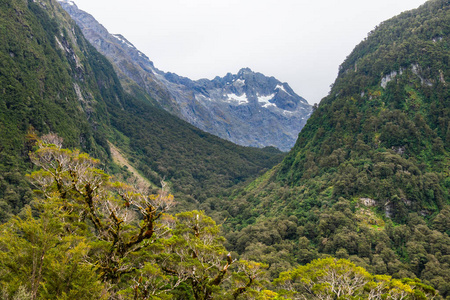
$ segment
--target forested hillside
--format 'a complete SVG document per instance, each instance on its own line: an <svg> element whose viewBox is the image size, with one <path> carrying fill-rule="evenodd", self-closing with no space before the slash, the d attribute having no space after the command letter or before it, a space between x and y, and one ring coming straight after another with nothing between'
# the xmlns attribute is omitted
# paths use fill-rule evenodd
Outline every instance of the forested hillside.
<svg viewBox="0 0 450 300"><path fill-rule="evenodd" d="M77 42L76 38L77 32L69 30L58 23L37 3L21 1L0 1L0 12L1 47L0 56L0 83L1 89L0 108L0 195L2 211L2 220L8 212L17 212L31 197L29 188L23 179L24 171L32 166L27 155L31 149L26 138L26 133L56 131L63 137L68 147L81 147L96 156L105 159L108 155L105 126L109 124L105 102L96 100L102 99L91 66L83 63L86 59L79 47L68 48L70 44ZM81 46L90 47L83 40L79 40ZM81 95L82 88L90 98ZM50 10L56 14L58 10Z"/></svg>
<svg viewBox="0 0 450 300"><path fill-rule="evenodd" d="M283 155L275 149L255 149L236 146L196 129L166 112L146 95L131 96L123 90L111 64L84 39L79 29L55 1L0 0L0 223L0 297L6 300L31 299L353 299L426 299L450 297L450 166L449 71L450 45L450 1L431 0L421 7L380 24L346 59L330 92L315 110L293 149L280 164L246 186L228 190L280 162ZM163 185L158 191L123 182L130 175L128 170L113 163L110 143L134 167L154 184ZM193 207L205 210L185 211Z"/></svg>
<svg viewBox="0 0 450 300"><path fill-rule="evenodd" d="M390 274L395 277L416 276L437 287L444 296L450 296L450 210L449 179L450 157L450 67L450 4L448 0L431 0L416 10L404 13L379 25L354 50L340 67L339 74L328 96L323 99L300 134L296 145L279 166L245 188L238 191L228 200L220 202L214 199L214 209L206 212L227 220L224 226L230 248L253 259L257 257L270 265L269 271L274 276L287 267L327 255L349 259L377 274Z"/></svg>
<svg viewBox="0 0 450 300"><path fill-rule="evenodd" d="M163 182L161 190L156 194L150 194L146 191L113 179L103 171L97 168L99 161L80 151L62 148L62 139L54 134L48 134L35 141L36 151L30 154L31 160L39 169L26 176L37 189L34 201L19 214L0 226L0 281L2 300L65 299L109 299L113 300L138 299L279 299L357 297L361 299L426 299L439 296L436 290L417 279L405 278L397 279L384 275L374 275L344 259L325 258L284 272L273 282L266 275L267 264L241 259L226 251L220 229L212 219L199 211L191 211L173 214L169 210L176 204Z"/></svg>
<svg viewBox="0 0 450 300"><path fill-rule="evenodd" d="M63 139L66 147L77 147L100 159L106 168L115 173L127 172L112 163L108 141L116 145L139 171L157 185L163 177L172 187L174 192L193 202L192 196L204 197L220 193L222 189L243 181L276 164L281 160L282 154L272 149L258 149L239 147L203 132L167 113L142 93L142 98L131 96L124 92L111 64L85 40L80 30L56 1L0 1L0 29L1 33L0 54L0 194L1 220L5 220L10 213L17 213L31 198L31 189L23 178L26 170L32 167L28 155L31 145L28 138L50 132L58 133Z"/></svg>
<svg viewBox="0 0 450 300"><path fill-rule="evenodd" d="M115 68L124 87L132 93L138 91L146 93L168 111L200 129L240 145L258 147L273 146L283 151L289 151L295 143L297 136L311 113L311 106L301 97L294 92L287 83L282 83L273 77L269 77L246 68L242 69L236 74L229 73L223 77L218 76L211 80L207 79L193 80L183 77L171 72L167 73L157 69L154 64L145 54L140 51L122 35L112 34L91 15L79 9L73 1L67 0L58 0L62 6L78 24L88 41L110 60Z"/></svg>

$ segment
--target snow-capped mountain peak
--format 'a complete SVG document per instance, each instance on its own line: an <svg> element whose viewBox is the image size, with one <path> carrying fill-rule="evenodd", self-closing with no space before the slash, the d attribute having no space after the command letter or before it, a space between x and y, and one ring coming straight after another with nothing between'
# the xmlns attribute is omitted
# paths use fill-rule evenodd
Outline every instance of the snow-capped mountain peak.
<svg viewBox="0 0 450 300"><path fill-rule="evenodd" d="M243 68L235 74L229 73L222 77L218 76L211 80L203 79L195 81L169 72L164 72L157 69L145 54L141 52L121 34L111 34L90 15L80 10L69 0L59 0L62 6L78 24L86 37L99 51L110 59L121 72L121 76L133 81L143 89L165 109L203 130L241 145L259 147L274 146L284 151L289 150L294 144L300 131L304 125L311 112L311 106L291 89L287 83L283 83L273 77L268 77L249 68Z"/></svg>

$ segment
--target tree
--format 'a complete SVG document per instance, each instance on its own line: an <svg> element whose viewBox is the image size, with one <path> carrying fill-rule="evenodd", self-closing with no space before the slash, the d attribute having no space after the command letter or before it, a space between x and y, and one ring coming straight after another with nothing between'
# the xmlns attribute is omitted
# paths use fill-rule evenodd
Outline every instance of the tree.
<svg viewBox="0 0 450 300"><path fill-rule="evenodd" d="M31 207L26 207L21 217L16 216L0 227L0 283L3 287L4 299L48 299L105 299L103 287L96 273L96 268L87 262L87 255L90 249L89 245L85 237L74 232L73 225L63 221L68 216L65 212L57 209L57 206L42 203L34 206L39 208L40 218L33 218ZM24 294L28 294L29 298L25 298ZM74 234L67 234L68 230Z"/></svg>
<svg viewBox="0 0 450 300"><path fill-rule="evenodd" d="M0 273L0 281L7 283L5 295L31 294L31 299L50 298L73 299L78 298L107 299L168 299L185 291L185 296L192 296L196 299L213 299L213 295L237 298L243 295L257 285L264 266L258 263L233 260L223 246L224 238L220 236L220 229L211 218L198 211L180 213L175 216L166 213L174 204L173 196L168 193L164 181L161 190L157 195L148 194L145 190L120 182L113 181L110 176L96 167L100 163L86 154L62 148L62 140L54 134L48 134L37 141L37 150L30 154L31 159L40 169L27 176L37 188L36 192L39 196L31 207L26 210L24 218L16 217L6 224L4 231L0 236L0 256L5 259L1 262L5 267ZM21 273L14 269L17 265L24 269Z"/></svg>
<svg viewBox="0 0 450 300"><path fill-rule="evenodd" d="M352 296L359 293L370 279L370 274L363 269L344 259L338 260L331 258L315 260L304 266L300 266L291 271L281 273L276 283L282 285L288 293L296 297L303 295L308 295L315 299L332 299L336 297L348 296Z"/></svg>
<svg viewBox="0 0 450 300"><path fill-rule="evenodd" d="M138 267L131 258L138 252L148 249L150 244L168 232L168 220L164 213L174 204L173 196L167 193L164 182L162 182L162 189L158 195L149 195L144 191L123 183L111 181L110 176L95 167L99 162L86 154L61 148L62 140L55 135L50 134L42 137L38 142L38 150L30 155L33 162L42 169L29 175L31 182L38 187L46 203L60 208L65 215L64 220L77 227L75 231L85 228L89 238L90 246L88 261L98 270L101 280L107 283L116 285L112 289L116 291L122 275L135 272ZM68 236L74 232L67 232Z"/></svg>
<svg viewBox="0 0 450 300"><path fill-rule="evenodd" d="M270 295L267 290L262 290L263 286L267 285L267 281L260 282L265 276L265 272L264 270L268 268L267 264L257 262L242 260L238 261L238 267L236 272L233 272L232 280L234 288L233 287L232 299L237 299L246 292L250 297L265 297ZM273 293L272 296L276 296Z"/></svg>
<svg viewBox="0 0 450 300"><path fill-rule="evenodd" d="M280 291L280 294L295 299L347 299L355 297L363 299L432 299L438 294L433 288L424 284L418 279L413 279L405 278L400 280L394 279L387 275L373 275L369 273L363 268L357 266L348 260L342 259L338 260L331 257L315 260L304 266L300 266L290 271L281 273L278 279L274 281Z"/></svg>
<svg viewBox="0 0 450 300"><path fill-rule="evenodd" d="M214 295L232 294L235 299L256 284L260 275L261 264L242 260L238 262L232 258L223 245L224 239L220 234L220 229L211 218L198 211L180 213L176 215L176 225L172 233L172 237L166 240L164 250L157 259L166 274L174 276L179 280L187 283L195 299L214 299ZM229 285L229 280L233 274L233 281Z"/></svg>

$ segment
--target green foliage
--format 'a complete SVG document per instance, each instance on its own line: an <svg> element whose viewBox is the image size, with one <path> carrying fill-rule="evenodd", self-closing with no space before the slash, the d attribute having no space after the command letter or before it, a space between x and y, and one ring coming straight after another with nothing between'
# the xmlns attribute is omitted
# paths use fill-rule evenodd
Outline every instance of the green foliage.
<svg viewBox="0 0 450 300"><path fill-rule="evenodd" d="M27 155L32 146L26 135L35 131L42 133L57 132L62 136L69 147L79 146L99 157L105 157L105 150L97 142L104 128L93 129L91 125L98 122L98 116L91 110L80 107L74 86L86 87L81 78L75 79L73 67L82 54L73 52L71 38L56 20L49 15L49 10L44 9L41 5L32 1L3 1L0 5L0 26L2 41L0 48L0 112L0 169L4 175L1 179L0 196L6 212L15 213L29 201L30 187L24 183L17 184L8 179L19 173L21 178L31 165ZM60 43L66 50L59 49ZM5 198L4 193L11 195ZM98 107L95 103L90 107ZM7 220L6 215L1 221ZM51 7L49 2L47 8Z"/></svg>
<svg viewBox="0 0 450 300"><path fill-rule="evenodd" d="M38 142L40 148L31 155L32 161L43 169L33 172L29 177L32 183L39 188L47 200L56 197L59 205L64 211L70 212L71 218L86 218L97 235L92 257L97 262L93 265L98 269L103 280L115 283L120 280L121 276L134 268L129 259L130 253L141 250L148 241L154 240L167 225L159 220L163 218L163 213L173 205L173 197L163 190L157 195L146 195L145 193L123 183L110 181L109 176L95 167L99 162L85 154L61 148L61 140L53 135L48 135ZM139 219L136 218L135 214L139 214Z"/></svg>
<svg viewBox="0 0 450 300"><path fill-rule="evenodd" d="M279 278L273 282L280 288L279 294L296 299L299 297L306 297L309 299L417 299L432 299L438 294L433 288L424 284L420 280L405 278L400 280L384 275L373 275L369 273L363 268L359 267L347 260L343 259L338 260L330 257L313 261L305 266L300 266L290 271L281 273Z"/></svg>
<svg viewBox="0 0 450 300"><path fill-rule="evenodd" d="M208 195L218 195L226 188L256 176L260 171L270 168L282 159L283 154L278 151L239 147L203 132L174 117L155 105L155 101L136 91L133 97L124 91L110 62L95 50L82 35L81 31L55 0L46 0L38 2L13 0L0 2L0 29L2 41L0 45L0 201L1 212L0 222L4 222L30 201L31 187L21 178L33 167L27 155L33 148L33 135L53 132L64 138L65 147L79 148L102 160L109 170L114 170L110 155L108 140L118 145L139 171L157 185L162 177L170 183L174 191L187 203L194 202L194 197L201 201Z"/></svg>
<svg viewBox="0 0 450 300"><path fill-rule="evenodd" d="M38 149L30 155L32 162L42 168L27 176L38 189L36 192L40 197L34 201L33 210L28 206L22 213L24 217L14 217L0 227L0 283L7 298L30 295L30 299L77 299L170 299L174 297L209 299L215 295L226 298L233 294L233 299L249 293L258 293L253 289L259 285L259 278L264 275L264 265L259 263L233 259L223 246L224 238L219 235L220 229L211 218L199 211L185 212L172 216L165 212L174 204L173 197L163 188L157 196L123 183L112 181L109 175L97 168L99 161L84 153L61 148L62 139L54 134L47 134L37 141Z"/></svg>
<svg viewBox="0 0 450 300"><path fill-rule="evenodd" d="M404 13L383 23L358 45L342 65L329 95L322 100L301 132L294 148L277 167L244 188L235 190L228 199L212 199L215 208L226 210L221 212L207 211L226 220L223 226L228 242L227 247L253 259L257 256L269 264L270 276L276 276L281 271L274 257L279 253L288 253L281 259L287 269L296 263L306 263L327 255L348 259L376 274L388 274L396 278L418 277L427 284L433 284L445 298L449 295L448 248L450 242L446 220L450 199L449 188L450 150L448 127L450 123L450 71L448 63L450 56L449 23L450 25L449 1L431 0L416 10Z"/></svg>
<svg viewBox="0 0 450 300"><path fill-rule="evenodd" d="M448 194L443 187L444 172L448 172L449 163L447 129L450 121L448 80L450 76L448 64L442 64L450 58L448 2L444 1L429 1L420 9L402 14L381 24L351 54L341 66L339 75L328 97L324 98L316 111L308 121L308 125L300 134L295 148L282 163L277 179L288 185L296 185L303 179L327 175L333 186L334 199L341 197L368 196L380 201L380 206L385 201L396 197L411 200L414 210L426 209L433 213L449 201ZM397 220L402 220L405 210L400 204L393 211Z"/></svg>
<svg viewBox="0 0 450 300"><path fill-rule="evenodd" d="M15 217L1 226L0 245L1 268L0 281L4 291L13 299L25 291L30 295L30 299L46 299L50 298L67 299L101 299L103 288L95 273L95 267L86 262L86 257L90 247L85 237L77 234L67 235L66 230L74 230L72 224L62 221L68 216L65 212L57 209L52 205L45 203L40 203L41 210L40 219L35 219L32 215L31 208L27 207L21 217Z"/></svg>
<svg viewBox="0 0 450 300"><path fill-rule="evenodd" d="M323 259L281 274L274 284L280 288L278 292L263 289L270 284L265 278L265 270L269 267L265 263L234 259L224 246L225 239L220 234L220 229L212 219L199 211L182 212L173 216L165 213L173 203L173 197L163 190L157 195L149 195L123 183L111 181L108 175L95 167L100 162L86 154L61 148L62 139L52 133L37 141L38 148L31 156L31 161L41 168L28 176L34 185L39 188L33 207L26 207L21 216L14 217L0 227L0 280L5 298L44 299L52 298L65 299L171 299L175 298L212 299L281 299L285 297L310 296L320 298L324 295L340 297L355 296L364 298L368 293L372 298L381 299L386 295L392 298L409 297L413 299L426 299L437 293L433 288L416 279L391 280L390 276L374 276L347 260ZM291 228L295 228L296 219L290 218L278 223L278 233L286 237L296 238ZM418 247L408 243L408 250L412 256L421 251ZM342 200L337 207L343 211L349 209Z"/></svg>

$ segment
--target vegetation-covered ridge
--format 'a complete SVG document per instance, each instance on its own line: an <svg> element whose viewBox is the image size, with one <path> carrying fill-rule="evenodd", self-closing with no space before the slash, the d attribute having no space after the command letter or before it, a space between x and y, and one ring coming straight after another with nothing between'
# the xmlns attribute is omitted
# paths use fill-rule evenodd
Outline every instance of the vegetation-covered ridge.
<svg viewBox="0 0 450 300"><path fill-rule="evenodd" d="M448 203L450 182L448 177L450 137L450 90L448 84L450 77L449 61L450 55L450 14L448 1L429 1L417 10L404 13L381 24L358 46L341 66L339 75L328 97L324 98L310 121L306 130L302 131L294 150L286 158L276 176L279 181L296 186L301 180L331 174L334 198L359 196L373 198L379 207L393 207L392 212L397 220L402 218L401 212L409 206L415 210L430 214ZM401 200L392 200L396 196Z"/></svg>
<svg viewBox="0 0 450 300"><path fill-rule="evenodd" d="M103 171L97 168L99 161L84 153L62 148L61 138L52 133L37 141L37 150L30 155L31 159L40 169L27 176L36 188L36 197L31 206L26 206L21 213L0 226L0 283L2 300L22 299L121 299L197 299L330 299L355 297L362 299L431 299L439 295L436 290L417 279L395 279L385 275L373 275L347 260L330 258L314 261L281 274L279 278L270 283L265 274L266 264L240 259L227 252L219 228L211 218L198 211L181 212L175 215L168 213L175 202L173 196L168 193L163 182L159 194L148 194L145 190L116 181Z"/></svg>
<svg viewBox="0 0 450 300"><path fill-rule="evenodd" d="M259 149L240 147L203 132L167 113L141 92L132 97L124 91L110 62L95 50L83 36L80 30L55 0L30 1L13 0L0 2L0 167L0 221L5 221L12 214L18 213L23 206L31 200L31 189L22 176L33 167L27 155L31 148L26 135L55 132L64 138L65 147L77 147L100 159L112 173L128 171L113 165L108 141L117 146L136 169L156 185L162 177L172 186L173 191L188 202L195 203L193 196L200 199L221 193L225 188L253 177L281 161L283 154L272 149Z"/></svg>
<svg viewBox="0 0 450 300"><path fill-rule="evenodd" d="M31 149L26 137L29 132L57 132L63 137L68 147L79 147L104 160L108 155L105 127L110 122L105 111L105 105L102 101L91 66L86 63L86 47L77 30L68 26L68 21L61 18L63 12L58 5L50 1L46 2L47 11L37 1L0 1L0 29L1 33L0 54L0 201L1 210L0 220L5 220L9 213L16 213L31 199L31 191L27 183L22 179L25 170L31 167L28 153Z"/></svg>
<svg viewBox="0 0 450 300"><path fill-rule="evenodd" d="M252 258L258 257L269 264L269 271L273 276L297 263L308 263L313 259L328 255L349 259L377 274L390 274L396 278L416 276L438 288L445 297L450 295L450 244L449 233L450 176L450 67L450 2L441 0L432 0L417 9L402 14L381 24L356 48L341 66L339 74L328 96L323 99L300 134L296 145L279 166L246 187L236 191L229 201L214 201L214 207L206 212L226 220L224 227L229 248Z"/></svg>
<svg viewBox="0 0 450 300"><path fill-rule="evenodd" d="M29 1L0 1L0 131L0 209L2 223L0 233L0 278L2 299L103 299L165 299L314 298L358 297L372 299L416 299L433 298L435 286L444 298L450 296L449 119L449 2L432 0L417 10L403 14L379 26L346 60L330 93L318 107L302 132L294 149L279 166L228 198L220 192L272 166L282 158L275 149L260 150L235 146L196 129L159 108L147 96L135 97L124 92L111 64L85 40L76 26L54 0ZM171 214L172 197L163 191L156 194L114 180L98 166L100 158L107 171L122 172L110 160L108 141L114 144L135 168L155 184L165 176L178 198L177 215ZM79 148L96 158L75 150L65 150L55 136L44 136L31 158L27 154L34 149L33 136L55 131L64 138L64 147ZM361 284L343 291L332 284L327 274ZM31 206L25 205L33 199L29 183L23 176L27 169L38 193ZM219 233L219 227L207 214L222 222L226 240ZM188 202L206 211L185 212Z"/></svg>

